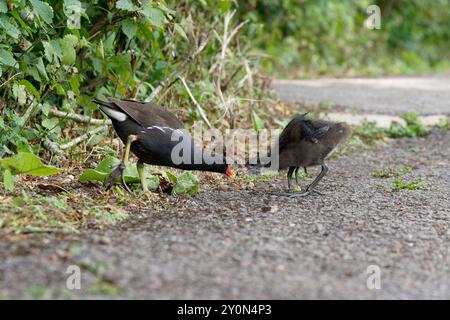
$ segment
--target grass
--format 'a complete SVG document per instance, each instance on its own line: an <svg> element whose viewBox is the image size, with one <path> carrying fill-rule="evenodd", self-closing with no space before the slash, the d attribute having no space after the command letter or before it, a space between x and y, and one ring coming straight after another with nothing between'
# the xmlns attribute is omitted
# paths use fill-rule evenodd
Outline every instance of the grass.
<svg viewBox="0 0 450 320"><path fill-rule="evenodd" d="M109 282L99 279L94 284L87 288L86 292L93 295L99 295L103 296L114 297L118 296L120 291L118 287L115 285Z"/></svg>
<svg viewBox="0 0 450 320"><path fill-rule="evenodd" d="M407 190L421 190L425 188L425 183L424 185L423 179L415 180L416 181L405 182L404 180L400 179L395 179L393 183L394 185L392 190L394 191Z"/></svg>
<svg viewBox="0 0 450 320"><path fill-rule="evenodd" d="M437 127L441 129L450 130L450 118L448 117L446 117L445 121L444 119L440 120L438 124L437 123Z"/></svg>
<svg viewBox="0 0 450 320"><path fill-rule="evenodd" d="M88 195L81 192L76 193L63 193L56 195L43 194L38 190L27 190L23 189L13 193L8 196L0 196L0 229L16 233L75 233L81 228L87 227L100 229L106 226L112 226L119 222L126 220L129 216L120 204L116 203L110 203L110 197L114 195L110 193L99 194L92 189Z"/></svg>
<svg viewBox="0 0 450 320"><path fill-rule="evenodd" d="M34 299L41 299L46 298L49 296L50 292L50 290L44 287L40 286L34 286L30 288L29 291L31 295Z"/></svg>
<svg viewBox="0 0 450 320"><path fill-rule="evenodd" d="M424 126L420 121L418 114L414 112L402 114L402 118L406 123L405 125L395 122L388 128L379 128L375 122L366 121L359 125L352 127L352 136L346 141L344 149L350 149L351 151L360 150L369 150L375 147L384 146L389 143L390 139L401 138L405 137L414 138L425 136L429 134L430 129Z"/></svg>
<svg viewBox="0 0 450 320"><path fill-rule="evenodd" d="M375 171L371 173L372 177L379 178L384 178L397 177L402 175L408 173L412 172L412 168L408 166L404 165L404 166L393 168L389 168L378 170Z"/></svg>

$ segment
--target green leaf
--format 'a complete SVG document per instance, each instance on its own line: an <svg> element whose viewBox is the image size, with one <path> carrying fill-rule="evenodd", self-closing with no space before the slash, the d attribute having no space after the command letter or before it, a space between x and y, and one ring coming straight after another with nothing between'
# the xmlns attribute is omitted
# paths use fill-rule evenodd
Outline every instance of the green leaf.
<svg viewBox="0 0 450 320"><path fill-rule="evenodd" d="M0 159L0 165L14 170L18 174L27 174L35 176L46 176L58 173L62 170L55 167L50 166L43 164L40 158L35 155L31 153L20 152L13 157Z"/></svg>
<svg viewBox="0 0 450 320"><path fill-rule="evenodd" d="M28 80L24 79L19 82L23 85L24 85L28 92L34 96L37 100L38 101L40 101L40 93L38 91Z"/></svg>
<svg viewBox="0 0 450 320"><path fill-rule="evenodd" d="M8 11L7 4L5 0L0 0L0 12L3 13L7 13Z"/></svg>
<svg viewBox="0 0 450 320"><path fill-rule="evenodd" d="M177 179L176 175L169 171L166 171L166 175L170 182L174 183L175 185L177 181Z"/></svg>
<svg viewBox="0 0 450 320"><path fill-rule="evenodd" d="M47 81L49 81L49 79L42 57L41 57L36 60L36 67L39 72L40 75Z"/></svg>
<svg viewBox="0 0 450 320"><path fill-rule="evenodd" d="M138 7L133 4L131 0L118 0L116 4L116 8L119 9L129 11L133 11L131 12L137 11Z"/></svg>
<svg viewBox="0 0 450 320"><path fill-rule="evenodd" d="M80 182L95 181L103 181L108 178L112 171L112 167L116 165L120 160L112 156L109 156L103 160L95 169L86 169L80 177L79 180ZM137 171L136 166L128 166L124 173L124 178L127 183L135 183L140 181L138 175Z"/></svg>
<svg viewBox="0 0 450 320"><path fill-rule="evenodd" d="M7 34L13 38L17 39L20 35L21 33L20 31L15 24L15 21L10 19L9 18L6 14L1 14L0 12L0 28L4 29L4 30Z"/></svg>
<svg viewBox="0 0 450 320"><path fill-rule="evenodd" d="M90 140L89 141L89 145L96 145L102 141L105 137L105 135L103 134L99 134L92 136Z"/></svg>
<svg viewBox="0 0 450 320"><path fill-rule="evenodd" d="M26 93L25 86L21 84L14 83L12 88L13 94L13 95L16 99L17 100L19 105L25 105L27 97Z"/></svg>
<svg viewBox="0 0 450 320"><path fill-rule="evenodd" d="M146 182L149 190L152 191L156 190L159 186L160 185L160 181L159 177L154 175L149 175L151 176L146 177Z"/></svg>
<svg viewBox="0 0 450 320"><path fill-rule="evenodd" d="M50 103L46 102L42 105L41 109L42 111L42 113L46 116L48 116L50 111L52 107Z"/></svg>
<svg viewBox="0 0 450 320"><path fill-rule="evenodd" d="M76 52L74 48L77 44L78 43L78 39L75 35L68 34L62 39L60 39L60 44L62 53L62 57L61 61L63 64L70 65L74 63L76 59Z"/></svg>
<svg viewBox="0 0 450 320"><path fill-rule="evenodd" d="M50 63L53 62L54 58L56 54L54 49L51 43L47 41L43 41L42 43L44 48L44 53L46 58Z"/></svg>
<svg viewBox="0 0 450 320"><path fill-rule="evenodd" d="M103 172L93 169L86 169L80 177L79 180L80 182L95 181L103 181L107 179L110 174L111 173L107 173Z"/></svg>
<svg viewBox="0 0 450 320"><path fill-rule="evenodd" d="M80 92L79 91L80 84L79 81L79 77L75 75L72 75L70 79L70 84L73 91L74 91L78 96Z"/></svg>
<svg viewBox="0 0 450 320"><path fill-rule="evenodd" d="M152 7L151 5L147 5L141 10L142 14L148 19L151 24L159 28L163 28L164 24L166 20L164 14L160 9Z"/></svg>
<svg viewBox="0 0 450 320"><path fill-rule="evenodd" d="M5 189L11 191L14 189L14 182L12 174L10 170L9 169L5 169L3 173L3 181Z"/></svg>
<svg viewBox="0 0 450 320"><path fill-rule="evenodd" d="M172 194L187 194L192 196L198 193L200 189L199 187L199 183L198 178L196 175L191 172L185 172L178 176L177 178L177 182L175 186L172 191Z"/></svg>
<svg viewBox="0 0 450 320"><path fill-rule="evenodd" d="M99 164L96 168L96 170L102 172L106 173L110 173L112 171L111 166L113 166L117 164L120 160L112 156L109 156L102 161Z"/></svg>
<svg viewBox="0 0 450 320"><path fill-rule="evenodd" d="M44 20L47 24L51 24L52 23L53 15L53 9L48 3L38 0L30 0L31 3L33 7L33 13Z"/></svg>
<svg viewBox="0 0 450 320"><path fill-rule="evenodd" d="M42 126L47 129L50 130L54 129L59 123L59 119L55 118L47 118L42 120Z"/></svg>
<svg viewBox="0 0 450 320"><path fill-rule="evenodd" d="M188 38L184 30L179 24L175 24L174 29L175 32L177 33L186 40L188 40Z"/></svg>
<svg viewBox="0 0 450 320"><path fill-rule="evenodd" d="M254 129L257 131L263 130L265 127L264 123L261 118L257 115L255 111L252 111L252 120Z"/></svg>
<svg viewBox="0 0 450 320"><path fill-rule="evenodd" d="M133 19L126 19L121 22L121 24L123 33L127 36L127 38L131 40L132 39L136 36L137 28L137 24L134 23Z"/></svg>
<svg viewBox="0 0 450 320"><path fill-rule="evenodd" d="M14 66L16 63L16 61L11 52L3 49L0 49L0 64L2 64L8 66Z"/></svg>
<svg viewBox="0 0 450 320"><path fill-rule="evenodd" d="M78 0L64 0L63 9L65 15L68 19L68 23L69 21L73 22L77 21L80 17L83 12L84 14L84 10L80 1Z"/></svg>

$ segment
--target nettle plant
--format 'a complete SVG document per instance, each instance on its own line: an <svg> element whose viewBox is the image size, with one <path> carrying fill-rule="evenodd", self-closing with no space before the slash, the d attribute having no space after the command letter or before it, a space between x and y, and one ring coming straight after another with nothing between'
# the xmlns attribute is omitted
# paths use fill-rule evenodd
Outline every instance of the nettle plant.
<svg viewBox="0 0 450 320"><path fill-rule="evenodd" d="M204 118L207 112L213 125L230 127L239 117L244 100L253 112L261 93L256 94L258 79L254 73L258 61L249 43L241 39L240 29L248 25L231 14L235 2L230 0L219 1L209 0L194 2L186 0L181 1L123 0L114 1L44 0L0 0L0 111L3 119L0 123L0 157L20 151L37 153L42 151L42 142L46 140L60 144L66 143L86 129L85 125L81 128L54 110L80 114L90 117L101 117L96 105L91 102L93 96L104 99L111 96L144 100L150 97L156 87L161 87L151 100L171 109L177 109L180 117L189 121ZM245 39L251 38L251 31L241 33ZM182 75L185 81L179 81Z"/></svg>
<svg viewBox="0 0 450 320"><path fill-rule="evenodd" d="M0 138L0 157L17 151L38 152L42 139L47 138L53 141L68 139L70 135L67 125L67 120L54 117L51 112L52 108L91 115L96 109L91 100L93 93L106 96L128 96L145 95L150 85L135 72L137 67L143 64L144 58L138 58L141 52L153 48L159 48L159 42L165 27L173 17L174 11L168 8L163 1L141 1L139 5L130 0L108 1L84 1L72 0L56 1L26 0L0 0L0 87L2 119L0 123L2 134ZM161 71L166 69L167 65L154 58L159 68L153 68L150 62L148 68ZM153 49L152 54L160 55L162 51ZM181 32L181 26L175 28Z"/></svg>

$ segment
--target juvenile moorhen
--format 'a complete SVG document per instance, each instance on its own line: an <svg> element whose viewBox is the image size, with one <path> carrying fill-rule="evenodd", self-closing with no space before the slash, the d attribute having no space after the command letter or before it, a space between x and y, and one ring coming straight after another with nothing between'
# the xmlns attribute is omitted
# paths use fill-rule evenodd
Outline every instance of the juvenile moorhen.
<svg viewBox="0 0 450 320"><path fill-rule="evenodd" d="M300 196L305 196L312 193L321 194L314 189L322 178L326 175L328 168L324 162L336 147L349 133L349 129L347 125L343 123L337 123L321 120L315 120L307 119L305 114L293 118L283 130L278 141L278 170L288 169L287 175L288 185L290 191L292 176L295 174L296 183L299 184L298 177L298 171L302 166L306 173L306 168L312 166L321 166L321 171L311 184L303 192L290 192L276 193L279 195L291 197ZM250 164L250 171L252 171Z"/></svg>
<svg viewBox="0 0 450 320"><path fill-rule="evenodd" d="M225 163L221 164L216 163L207 152L203 152L196 147L187 132L182 129L183 125L181 121L173 114L159 106L148 102L142 102L125 99L112 99L108 102L93 98L93 102L99 104L101 109L111 120L115 131L126 146L122 162L116 169L115 173L119 172L121 176L124 187L129 190L123 178L123 172L128 162L130 149L138 158L137 167L143 190L148 191L145 181L144 164L172 167L185 170L194 170L216 172L232 176L233 172L230 166ZM182 149L179 154L183 159L190 159L187 161L175 161L172 158L172 149L181 142L189 144L191 154L184 157ZM201 155L200 161L194 161L194 159L198 159L198 155Z"/></svg>

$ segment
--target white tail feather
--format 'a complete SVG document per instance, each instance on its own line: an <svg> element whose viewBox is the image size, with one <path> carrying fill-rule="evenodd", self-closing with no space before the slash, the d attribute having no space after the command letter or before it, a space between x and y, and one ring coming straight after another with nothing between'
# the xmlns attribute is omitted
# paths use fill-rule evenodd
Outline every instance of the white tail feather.
<svg viewBox="0 0 450 320"><path fill-rule="evenodd" d="M110 117L120 122L122 122L126 120L127 119L127 115L125 113L118 111L112 109L104 106L101 106L102 110Z"/></svg>

